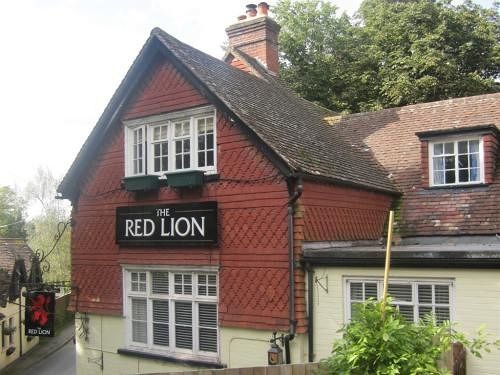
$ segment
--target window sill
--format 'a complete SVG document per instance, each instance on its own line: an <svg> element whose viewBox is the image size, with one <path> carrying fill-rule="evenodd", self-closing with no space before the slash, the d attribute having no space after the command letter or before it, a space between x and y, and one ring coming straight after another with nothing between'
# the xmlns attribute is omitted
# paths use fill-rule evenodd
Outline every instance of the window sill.
<svg viewBox="0 0 500 375"><path fill-rule="evenodd" d="M147 351L147 349L142 350L135 348L120 348L116 350L118 354L132 356L149 359L160 360L168 362L179 363L194 366L219 369L221 368L225 368L226 366L220 363L215 359L205 358L189 358L188 356L184 356L168 353L159 353L151 351Z"/></svg>
<svg viewBox="0 0 500 375"><path fill-rule="evenodd" d="M487 183L475 183L473 184L466 184L446 185L437 185L427 186L426 189L431 190L438 190L447 189L451 190L464 189L474 188L487 187L491 184Z"/></svg>

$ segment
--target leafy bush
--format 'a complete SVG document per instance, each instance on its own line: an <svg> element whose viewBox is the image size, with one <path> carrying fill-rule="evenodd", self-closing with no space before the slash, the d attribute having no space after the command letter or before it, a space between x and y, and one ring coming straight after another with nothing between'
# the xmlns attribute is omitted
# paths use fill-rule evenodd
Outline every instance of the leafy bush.
<svg viewBox="0 0 500 375"><path fill-rule="evenodd" d="M383 303L370 300L360 306L350 323L341 330L343 337L334 343L332 355L321 364L320 372L324 374L341 375L393 375L397 374L406 375L428 375L449 374L448 370L439 368L438 362L449 348L453 342L462 342L473 355L480 357L483 351L489 352L493 346L500 346L500 340L492 343L486 339L486 335L482 329L478 331L478 336L472 340L468 340L464 334L455 331L449 323L437 324L431 316L427 317L418 325L406 321L396 308L387 303L384 311Z"/></svg>

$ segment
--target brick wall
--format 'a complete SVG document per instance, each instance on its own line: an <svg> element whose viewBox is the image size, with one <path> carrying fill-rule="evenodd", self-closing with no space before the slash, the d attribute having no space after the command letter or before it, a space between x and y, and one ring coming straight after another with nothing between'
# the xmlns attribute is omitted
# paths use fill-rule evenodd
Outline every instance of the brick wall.
<svg viewBox="0 0 500 375"><path fill-rule="evenodd" d="M491 235L500 232L500 178L498 140L491 135L484 139L486 178L486 184L482 186L439 188L429 188L428 173L427 144L419 140L415 133L425 131L451 129L489 124L500 125L500 94L490 94L415 105L347 116L342 119L338 125L352 143L367 144L376 159L392 177L397 186L404 194L399 216L398 229L403 236L434 235L471 235L476 234Z"/></svg>
<svg viewBox="0 0 500 375"><path fill-rule="evenodd" d="M288 190L285 182L276 169L238 129L223 118L218 110L217 127L217 149L219 180L207 183L199 190L178 192L166 187L140 197L120 189L124 168L123 132L121 122L115 124L87 172L82 185L81 194L73 210L75 225L72 232L72 275L74 284L78 286L78 300L73 298L72 307L81 311L118 315L122 315L122 283L121 264L190 265L216 265L220 267L220 286L219 309L220 325L285 330L288 326L287 208ZM202 248L132 248L120 247L115 244L115 210L118 206L200 201L217 200L219 205L219 243L216 247ZM196 106L209 103L167 62L160 61L150 68L150 73L138 89L122 118L127 119Z"/></svg>

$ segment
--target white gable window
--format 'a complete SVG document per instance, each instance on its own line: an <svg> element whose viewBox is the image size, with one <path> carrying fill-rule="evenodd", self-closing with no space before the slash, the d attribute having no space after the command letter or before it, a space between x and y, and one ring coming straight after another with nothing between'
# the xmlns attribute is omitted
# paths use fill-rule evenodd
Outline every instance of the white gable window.
<svg viewBox="0 0 500 375"><path fill-rule="evenodd" d="M480 183L484 182L483 149L482 139L478 138L471 138L429 142L429 166L431 186L463 185Z"/></svg>
<svg viewBox="0 0 500 375"><path fill-rule="evenodd" d="M438 281L430 280L414 280L394 279L389 281L388 292L392 299L392 304L396 306L400 312L408 321L417 323L428 314L433 314L437 322L442 322L448 320L452 320L452 290L453 284L451 280ZM383 280L379 279L372 279L368 278L364 279L349 278L345 280L346 321L350 320L356 311L356 306L371 298L378 300L382 299L383 287Z"/></svg>
<svg viewBox="0 0 500 375"><path fill-rule="evenodd" d="M195 170L200 170L210 173L216 173L216 143L215 110L211 107L204 107L194 109L133 120L124 122L125 130L125 177L148 175L162 175L171 172Z"/></svg>
<svg viewBox="0 0 500 375"><path fill-rule="evenodd" d="M183 268L156 268L144 269L132 267L124 269L124 308L126 319L127 347L137 350L144 350L178 356L205 359L216 359L218 352L218 318L217 307L218 297L217 274L210 269L204 270L191 270Z"/></svg>

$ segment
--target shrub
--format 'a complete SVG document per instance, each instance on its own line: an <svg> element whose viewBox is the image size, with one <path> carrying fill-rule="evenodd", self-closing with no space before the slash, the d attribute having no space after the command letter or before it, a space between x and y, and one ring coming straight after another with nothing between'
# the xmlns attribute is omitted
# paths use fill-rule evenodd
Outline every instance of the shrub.
<svg viewBox="0 0 500 375"><path fill-rule="evenodd" d="M492 346L500 346L500 341L492 342L488 341L484 330L480 329L477 337L471 340L467 339L464 334L455 331L449 322L438 324L430 315L418 324L408 323L395 307L391 306L389 300L384 309L382 302L370 300L359 306L351 322L342 328L343 337L334 343L332 355L324 361L320 367L320 372L324 374L341 375L420 375L428 375L449 374L448 370L439 368L438 362L443 355L450 347L453 342L462 342L473 355L480 357L483 351L489 352Z"/></svg>

